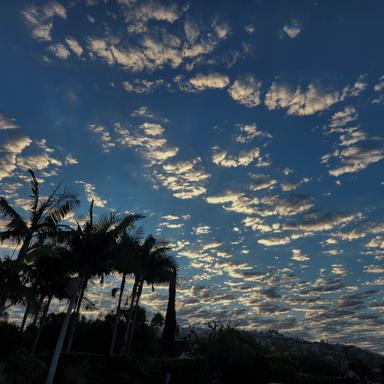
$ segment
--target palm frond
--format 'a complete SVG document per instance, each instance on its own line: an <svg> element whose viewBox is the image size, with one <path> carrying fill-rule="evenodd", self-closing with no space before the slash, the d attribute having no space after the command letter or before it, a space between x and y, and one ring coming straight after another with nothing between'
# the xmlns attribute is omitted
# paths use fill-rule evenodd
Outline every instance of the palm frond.
<svg viewBox="0 0 384 384"><path fill-rule="evenodd" d="M141 214L128 214L123 217L119 224L117 224L113 231L114 231L115 234L121 234L123 230L124 231L131 228L137 220L143 219L145 216Z"/></svg>
<svg viewBox="0 0 384 384"><path fill-rule="evenodd" d="M2 217L8 219L9 221L6 226L8 232L17 233L21 234L26 232L28 228L27 225L20 215L18 214L14 208L10 206L6 199L0 196L0 212Z"/></svg>
<svg viewBox="0 0 384 384"><path fill-rule="evenodd" d="M32 213L33 215L36 214L39 202L39 184L35 176L34 172L30 169L28 171L31 175L31 187L32 195L29 196L32 198L31 207Z"/></svg>

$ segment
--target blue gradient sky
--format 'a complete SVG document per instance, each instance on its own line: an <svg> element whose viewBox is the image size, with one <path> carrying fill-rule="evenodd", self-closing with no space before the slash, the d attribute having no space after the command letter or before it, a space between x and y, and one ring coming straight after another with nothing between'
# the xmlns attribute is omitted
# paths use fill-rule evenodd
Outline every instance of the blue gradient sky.
<svg viewBox="0 0 384 384"><path fill-rule="evenodd" d="M109 209L144 212L144 229L172 242L182 270L178 301L179 322L202 325L213 318L251 329L273 328L314 339L353 343L382 352L384 267L383 176L384 56L382 52L384 5L381 1L289 1L246 1L201 1L181 2L120 0L14 1L0 1L0 85L0 191L23 211L28 184L26 169L35 168L46 190L61 180L81 194L82 206L70 221L81 220L92 197L99 213ZM100 291L95 284L89 294L99 305L100 315L114 306L109 291L116 283L112 277ZM166 309L166 288L160 288L154 293L147 292L144 301L153 311ZM3 244L1 254L11 251Z"/></svg>

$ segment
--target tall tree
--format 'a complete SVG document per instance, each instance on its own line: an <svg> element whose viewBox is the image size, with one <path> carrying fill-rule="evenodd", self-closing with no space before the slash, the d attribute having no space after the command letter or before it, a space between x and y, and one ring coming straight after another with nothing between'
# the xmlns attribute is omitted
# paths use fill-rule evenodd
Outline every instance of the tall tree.
<svg viewBox="0 0 384 384"><path fill-rule="evenodd" d="M66 347L67 352L71 351L73 340L78 322L80 317L80 312L86 290L90 279L94 277L100 277L102 283L104 276L110 272L112 268L112 255L115 250L118 240L124 232L131 228L134 224L143 215L135 214L131 214L121 215L114 212L102 215L95 221L93 210L94 203L92 200L89 211L88 219L82 227L79 223L77 229L73 231L68 244L74 258L74 269L79 275L81 282L81 287L79 291Z"/></svg>
<svg viewBox="0 0 384 384"><path fill-rule="evenodd" d="M126 282L127 275L133 274L135 270L136 259L139 252L139 247L142 230L140 229L134 233L130 233L127 231L121 236L113 256L113 262L112 260L113 269L122 275L120 288L114 288L112 291L112 296L119 292L118 300L113 331L110 349L110 355L114 355L117 336L121 315L121 304Z"/></svg>
<svg viewBox="0 0 384 384"><path fill-rule="evenodd" d="M146 282L154 291L154 285L158 283L170 282L172 268L176 266L175 262L172 257L167 254L170 248L168 243L158 241L150 234L145 240L141 246L137 265L135 273L135 281L133 287L131 299L131 304L129 312L129 316L123 342L123 353L129 354L133 338L136 318L144 283Z"/></svg>
<svg viewBox="0 0 384 384"><path fill-rule="evenodd" d="M16 244L20 247L18 253L17 258L20 268L28 252L45 239L56 235L60 227L60 223L70 211L79 205L79 201L77 195L68 191L59 184L47 197L43 198L40 193L40 185L33 171L29 170L31 177L31 191L29 207L30 214L28 218L23 218L10 204L5 197L0 197L0 215L7 220L5 231L0 232L0 243L6 241ZM0 315L1 316L4 305L0 305ZM8 298L6 295L1 300L7 302ZM12 293L8 291L8 296Z"/></svg>
<svg viewBox="0 0 384 384"><path fill-rule="evenodd" d="M162 344L163 350L169 355L174 355L175 339L176 331L177 327L176 318L176 309L175 305L176 299L176 287L178 274L176 265L171 267L171 277L169 283L169 290L167 310L166 315L164 327L162 337Z"/></svg>

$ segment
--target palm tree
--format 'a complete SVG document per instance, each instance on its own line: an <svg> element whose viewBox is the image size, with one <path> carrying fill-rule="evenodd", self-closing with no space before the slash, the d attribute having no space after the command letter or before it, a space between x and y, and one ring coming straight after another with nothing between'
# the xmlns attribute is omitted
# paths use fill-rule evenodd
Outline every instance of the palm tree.
<svg viewBox="0 0 384 384"><path fill-rule="evenodd" d="M134 273L135 267L135 261L139 252L139 244L141 236L141 227L139 230L132 234L127 231L122 235L116 248L116 251L113 256L113 269L122 275L121 280L120 288L114 288L112 291L112 296L119 292L118 300L113 331L111 342L110 351L111 357L114 353L121 314L121 304L126 282L127 275Z"/></svg>
<svg viewBox="0 0 384 384"><path fill-rule="evenodd" d="M23 286L27 279L28 278L20 273L20 267L19 262L8 257L4 258L0 258L0 318L4 315L5 311L11 306L21 301L22 301L23 296L22 289L23 291ZM7 306L7 301L9 302Z"/></svg>
<svg viewBox="0 0 384 384"><path fill-rule="evenodd" d="M2 217L8 220L5 231L0 232L0 243L7 241L16 244L20 247L18 252L17 259L21 265L28 252L45 239L55 235L60 227L59 222L73 209L79 205L78 195L61 188L60 184L52 191L48 197L42 199L38 180L37 180L33 171L29 170L31 177L30 214L28 219L22 218L18 212L14 209L4 197L0 197L0 213ZM5 304L0 306L0 317L7 300L7 295L1 299L5 300ZM9 291L8 295L12 294Z"/></svg>
<svg viewBox="0 0 384 384"><path fill-rule="evenodd" d="M79 277L69 279L67 287L67 292L69 299L69 303L66 314L61 327L59 335L54 352L52 358L47 377L46 384L53 384L54 379L58 363L63 347L70 320L71 314L75 306L77 298L81 283Z"/></svg>
<svg viewBox="0 0 384 384"><path fill-rule="evenodd" d="M93 206L94 203L92 199L89 211L89 215L88 219L83 226L78 225L76 230L72 231L68 245L74 257L74 269L79 275L81 282L81 287L78 294L77 300L67 344L66 351L70 352L72 345L75 332L80 316L80 311L89 280L93 277L99 276L103 283L104 276L110 272L112 268L111 258L119 238L123 233L132 227L137 220L143 217L141 214L127 214L122 216L114 212L100 216L96 222L94 221Z"/></svg>
<svg viewBox="0 0 384 384"><path fill-rule="evenodd" d="M36 249L27 256L33 260L31 267L31 273L33 277L33 285L39 296L46 300L39 322L39 326L35 338L32 349L31 354L35 354L45 323L46 317L48 313L51 302L54 297L60 300L68 297L66 290L70 277L70 260L68 252L65 248L59 247L52 244L47 244Z"/></svg>
<svg viewBox="0 0 384 384"><path fill-rule="evenodd" d="M140 247L140 252L135 272L135 279L132 291L131 300L131 305L129 311L129 316L123 342L123 353L129 354L132 343L137 313L144 283L145 282L152 287L154 291L154 284L169 282L172 274L172 268L176 268L176 264L172 257L167 254L169 247L168 243L164 242L159 242L151 235L149 235Z"/></svg>
<svg viewBox="0 0 384 384"><path fill-rule="evenodd" d="M164 327L162 337L162 346L164 351L169 355L173 355L174 351L175 338L177 326L176 321L176 311L175 307L176 295L176 287L178 274L176 266L172 266L171 273L171 278L169 282L169 292L167 309Z"/></svg>

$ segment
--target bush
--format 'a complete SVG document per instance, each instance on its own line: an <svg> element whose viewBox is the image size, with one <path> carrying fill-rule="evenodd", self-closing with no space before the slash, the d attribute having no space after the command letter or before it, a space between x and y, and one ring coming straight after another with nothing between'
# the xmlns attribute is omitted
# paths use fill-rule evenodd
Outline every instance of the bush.
<svg viewBox="0 0 384 384"><path fill-rule="evenodd" d="M40 360L36 358L25 355L11 355L7 360L4 370L5 382L8 384L39 384L44 383L47 373L47 366Z"/></svg>

